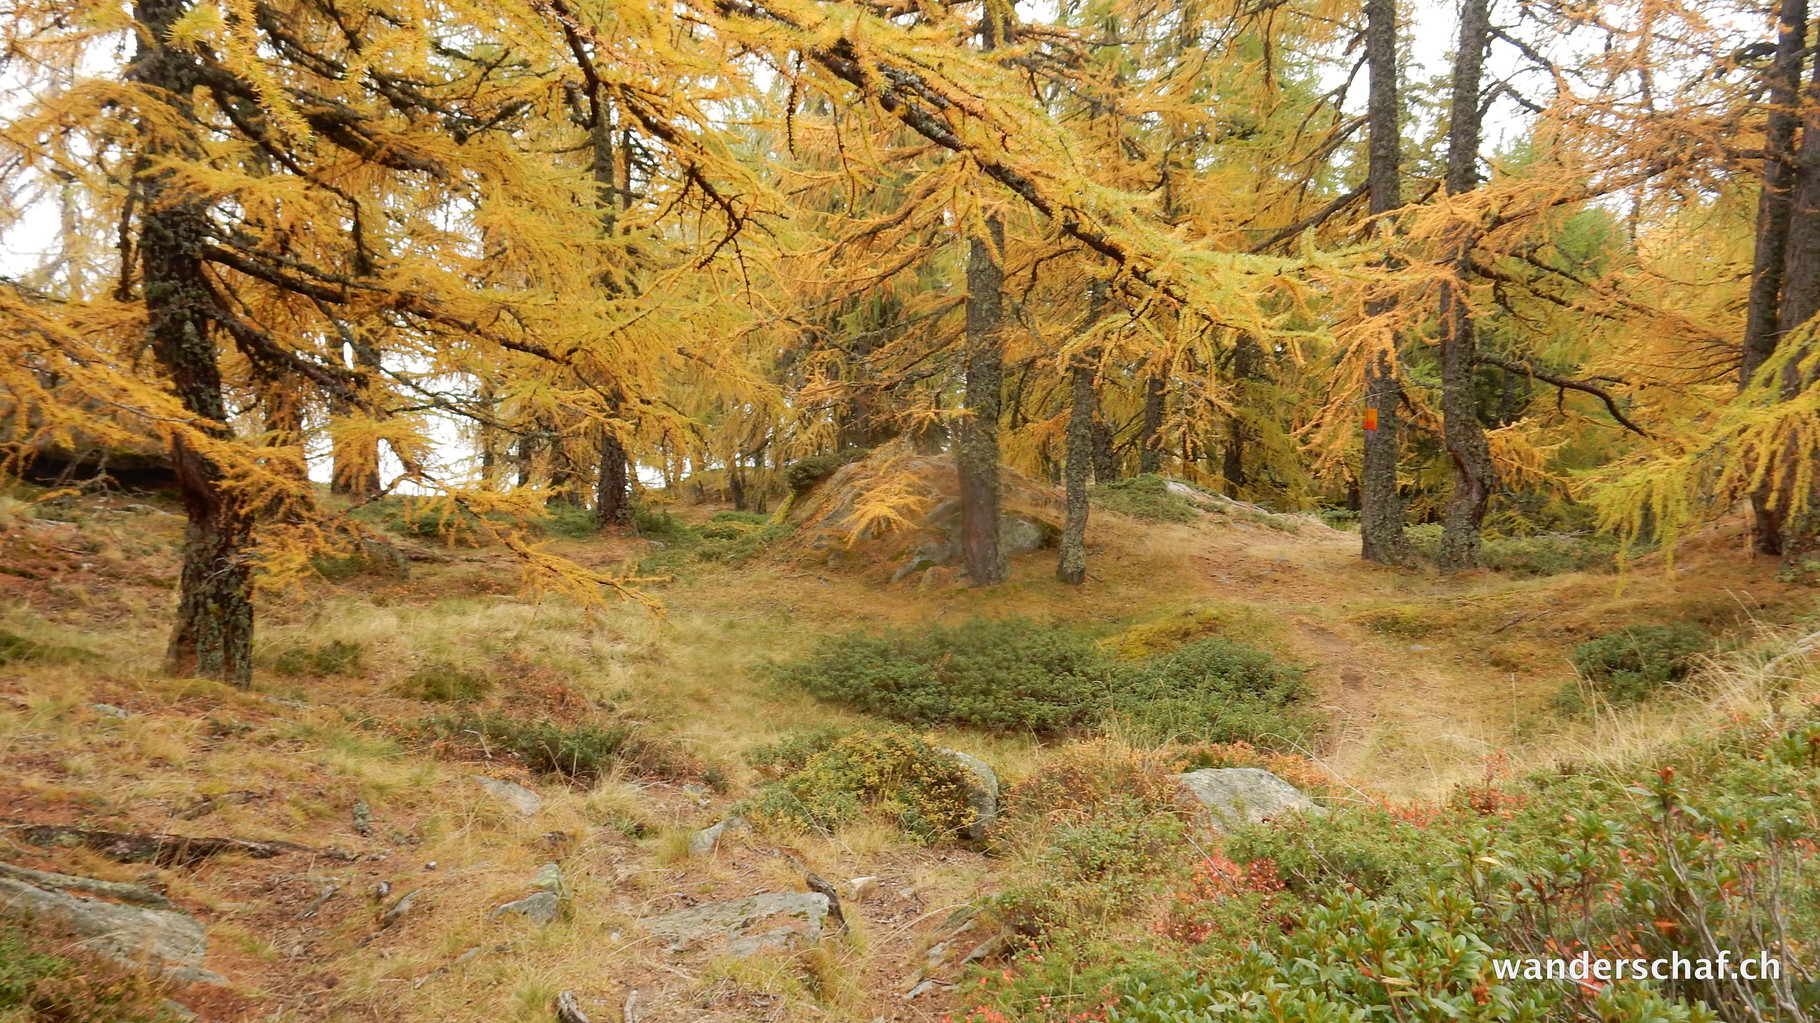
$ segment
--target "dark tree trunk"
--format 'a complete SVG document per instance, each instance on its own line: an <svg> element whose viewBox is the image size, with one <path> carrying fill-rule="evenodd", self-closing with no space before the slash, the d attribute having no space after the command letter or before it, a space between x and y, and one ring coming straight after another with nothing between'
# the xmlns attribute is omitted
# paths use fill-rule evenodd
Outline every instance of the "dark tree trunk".
<svg viewBox="0 0 1820 1023"><path fill-rule="evenodd" d="M1227 416L1226 429L1226 442L1223 449L1221 471L1229 496L1238 497L1248 481L1244 468L1244 453L1246 441L1246 426L1242 416L1235 413ZM1255 339L1246 334L1238 337L1233 349L1232 377L1238 385L1251 379L1256 371L1256 361L1261 352Z"/></svg>
<svg viewBox="0 0 1820 1023"><path fill-rule="evenodd" d="M1443 439L1453 465L1454 488L1445 515L1437 559L1438 570L1449 573L1481 568L1481 527L1495 483L1495 472L1479 414L1475 383L1476 327L1463 284L1471 273L1472 238L1464 234L1454 242L1453 269L1456 280L1444 281L1440 288L1440 352L1442 376ZM1489 0L1461 0L1459 33L1454 74L1448 156L1444 187L1453 196L1474 190L1478 184L1477 162L1481 131L1480 89L1484 56L1490 37Z"/></svg>
<svg viewBox="0 0 1820 1023"><path fill-rule="evenodd" d="M205 677L243 686L250 683L254 616L249 558L254 516L243 495L225 484L222 466L179 436L172 440L172 462L187 515L177 614L167 648L165 669L175 675ZM176 145L162 141L147 147L133 182L142 216L139 246L149 346L164 378L205 432L224 440L229 437L226 405L209 316L210 296L199 253L210 242L206 204L177 190L171 171L157 169L166 158L184 155ZM143 29L128 77L163 93L183 121L192 118L186 99L195 83L194 58L161 42L187 6L175 0L142 0L134 10Z"/></svg>
<svg viewBox="0 0 1820 1023"><path fill-rule="evenodd" d="M1796 111L1805 52L1808 15L1808 0L1782 0L1778 10L1778 43L1768 79L1768 112L1754 244L1752 276L1740 362L1740 389L1746 387L1777 344L1793 202L1796 172L1793 150L1798 118ZM1753 510L1753 548L1757 553L1771 556L1783 554L1782 506L1768 490L1760 489L1750 496Z"/></svg>
<svg viewBox="0 0 1820 1023"><path fill-rule="evenodd" d="M535 459L536 438L532 433L522 433L516 439L513 456L515 473L515 484L519 487L528 486L532 478Z"/></svg>
<svg viewBox="0 0 1820 1023"><path fill-rule="evenodd" d="M1098 352L1093 352L1086 355L1071 368L1071 407L1066 436L1067 446L1064 474L1066 501L1065 523L1060 540L1057 579L1065 584L1078 585L1086 579L1086 553L1084 536L1089 517L1088 478L1093 446L1092 428L1095 397L1093 384L1098 361Z"/></svg>
<svg viewBox="0 0 1820 1023"><path fill-rule="evenodd" d="M1403 507L1398 487L1400 384L1395 365L1395 341L1370 359L1365 369L1365 409L1376 416L1375 429L1364 430L1361 488L1361 534L1363 558L1385 564L1406 564L1411 557L1403 529ZM1366 60L1369 72L1367 181L1372 215L1381 215L1400 206L1400 144L1397 94L1395 0L1366 0ZM1374 317L1388 315L1395 300L1379 299L1368 304L1367 315Z"/></svg>
<svg viewBox="0 0 1820 1023"><path fill-rule="evenodd" d="M632 521L629 463L624 447L613 432L603 425L598 427L597 446L598 460L595 501L595 523L598 528L629 525Z"/></svg>
<svg viewBox="0 0 1820 1023"><path fill-rule="evenodd" d="M1784 268L1778 312L1776 345L1799 345L1790 355L1780 380L1781 396L1786 399L1796 397L1812 380L1802 374L1801 365L1814 343L1810 335L1795 333L1820 313L1820 61L1816 62L1808 85L1786 243ZM1793 510L1799 460L1815 458L1812 451L1790 450L1784 454L1783 479L1773 512L1780 536L1780 552L1786 567L1803 578L1815 577L1820 556L1820 485L1810 484L1799 512Z"/></svg>
<svg viewBox="0 0 1820 1023"><path fill-rule="evenodd" d="M1008 566L1001 550L999 532L1000 479L998 430L1002 401L1002 367L1003 273L999 260L1003 244L1003 226L997 219L988 219L989 238L970 238L967 268L965 402L969 413L957 430L956 459L960 486L962 559L972 585L994 585L1008 578Z"/></svg>
<svg viewBox="0 0 1820 1023"><path fill-rule="evenodd" d="M1163 457L1161 430L1167 409L1167 379L1162 373L1147 376L1145 399L1139 439L1139 473L1153 474L1160 471Z"/></svg>
<svg viewBox="0 0 1820 1023"><path fill-rule="evenodd" d="M552 431L557 434L551 438L550 479L550 493L546 500L546 507L558 506L573 508L582 508L584 503L582 490L585 486L582 472L563 435L567 431Z"/></svg>
<svg viewBox="0 0 1820 1023"><path fill-rule="evenodd" d="M1099 483L1110 482L1119 478L1119 467L1114 444L1114 432L1110 424L1103 418L1096 415L1091 425L1091 438L1094 482Z"/></svg>

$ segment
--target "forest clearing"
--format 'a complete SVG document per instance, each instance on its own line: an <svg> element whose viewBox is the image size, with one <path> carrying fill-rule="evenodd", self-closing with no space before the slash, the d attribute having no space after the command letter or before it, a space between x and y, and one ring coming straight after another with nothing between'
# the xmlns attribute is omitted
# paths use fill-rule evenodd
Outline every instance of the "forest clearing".
<svg viewBox="0 0 1820 1023"><path fill-rule="evenodd" d="M1820 1008L1820 23L1803 0L1073 0L1021 6L1007 0L10 0L0 8L0 1023L231 1021L1242 1023L1809 1023Z"/></svg>

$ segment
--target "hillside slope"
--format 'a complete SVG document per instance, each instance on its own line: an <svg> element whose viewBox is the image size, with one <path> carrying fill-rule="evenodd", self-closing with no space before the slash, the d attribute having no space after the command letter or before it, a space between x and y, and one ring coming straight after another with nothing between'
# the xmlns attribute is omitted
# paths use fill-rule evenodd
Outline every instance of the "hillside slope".
<svg viewBox="0 0 1820 1023"><path fill-rule="evenodd" d="M1683 621L1732 632L1805 615L1812 598L1773 581L1722 529L1685 552L1675 574L1636 565L1620 591L1617 576L1575 574L1518 580L1487 572L1455 580L1361 564L1354 537L1310 519L1222 509L1179 523L1149 522L1102 510L1090 528L1090 579L1077 589L1053 582L1053 550L1017 555L1009 584L980 592L938 575L889 582L904 536L816 548L795 535L741 566L687 565L653 588L663 615L626 605L602 615L518 596L513 562L501 550L399 540L409 568L356 572L263 596L258 685L246 692L157 673L182 520L154 498L105 498L5 506L0 578L0 829L0 859L21 867L150 886L208 926L207 968L226 980L174 992L204 1019L546 1019L555 993L574 989L592 1020L942 1019L959 997L944 986L902 997L935 945L939 977L953 977L957 949L987 935L969 930L969 907L1001 887L1012 861L960 844L918 848L884 827L853 827L825 836L732 831L710 855L689 855L690 834L725 817L759 780L740 753L816 725L864 721L775 684L759 667L842 631L1013 615L1068 622L1104 638L1132 629L1161 642L1224 634L1304 663L1330 721L1322 746L1305 751L1338 787L1394 799L1432 796L1485 773L1491 753L1537 764L1581 756L1610 738L1602 723L1562 721L1548 700L1574 674L1565 656L1574 643L1624 624ZM735 958L714 949L671 952L643 921L691 905L801 889L805 870L836 883L877 878L846 905L847 935L794 953ZM647 751L565 779L510 755L476 715L653 736ZM296 843L265 859L236 851L183 863L123 862L105 847L33 842L25 825ZM1010 785L1039 771L1057 740L943 728L930 739L989 761ZM645 539L552 540L549 548L593 567L621 566L657 549ZM494 908L537 892L541 865L559 862L565 914L545 927ZM475 776L521 785L542 804L528 814ZM1017 500L1035 510L1046 498L1035 490Z"/></svg>

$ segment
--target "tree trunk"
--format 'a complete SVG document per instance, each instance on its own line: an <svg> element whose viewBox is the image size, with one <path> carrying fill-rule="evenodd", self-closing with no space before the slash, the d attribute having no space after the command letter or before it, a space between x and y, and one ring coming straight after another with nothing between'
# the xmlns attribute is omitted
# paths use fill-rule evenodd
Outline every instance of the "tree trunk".
<svg viewBox="0 0 1820 1023"><path fill-rule="evenodd" d="M1095 399L1094 384L1102 354L1096 349L1082 354L1070 369L1070 416L1067 427L1064 475L1065 495L1065 521L1059 544L1057 579L1066 585L1080 585L1086 578L1085 531L1089 518L1088 478L1093 457L1093 430ZM1089 306L1083 328L1090 329L1102 315L1108 289L1103 282L1095 281L1090 290Z"/></svg>
<svg viewBox="0 0 1820 1023"><path fill-rule="evenodd" d="M1403 505L1398 489L1397 471L1400 452L1398 417L1401 392L1395 364L1395 341L1370 359L1365 369L1365 403L1367 412L1375 415L1374 428L1364 431L1361 489L1361 522L1362 558L1385 564L1406 564L1411 557L1403 529ZM1372 215L1381 215L1400 206L1400 147L1396 71L1395 0L1366 0L1366 60L1369 72L1367 181ZM1375 318L1390 313L1395 299L1377 299L1367 305L1367 315Z"/></svg>
<svg viewBox="0 0 1820 1023"><path fill-rule="evenodd" d="M1162 463L1162 440L1160 433L1167 409L1167 379L1161 372L1146 377L1146 390L1141 429L1138 440L1140 473L1153 474L1160 471Z"/></svg>
<svg viewBox="0 0 1820 1023"><path fill-rule="evenodd" d="M1454 280L1443 281L1440 288L1440 353L1442 377L1443 440L1453 464L1454 487L1444 518L1436 566L1445 574L1481 568L1481 527L1495 483L1495 472L1479 414L1475 383L1476 327L1464 288L1471 271L1472 238L1463 231L1454 242L1453 265ZM1469 192L1478 186L1477 162L1481 133L1480 88L1484 58L1490 35L1489 0L1461 0L1458 44L1454 72L1448 156L1444 185L1450 196Z"/></svg>
<svg viewBox="0 0 1820 1023"><path fill-rule="evenodd" d="M1248 482L1244 467L1244 451L1246 439L1246 427L1242 416L1235 413L1227 416L1226 429L1226 441L1222 454L1221 474L1225 482L1228 495L1237 498ZM1236 341L1233 350L1232 376L1236 385L1253 378L1257 356L1261 354L1257 341L1248 334L1241 334Z"/></svg>
<svg viewBox="0 0 1820 1023"><path fill-rule="evenodd" d="M574 508L581 508L583 504L582 488L586 486L581 469L565 441L567 430L556 429L550 443L551 452L550 467L550 493L546 500L546 507L558 506Z"/></svg>
<svg viewBox="0 0 1820 1023"><path fill-rule="evenodd" d="M254 516L242 493L224 484L223 468L179 435L172 440L172 462L187 515L177 613L166 652L166 670L175 675L205 677L243 686L250 683L254 619L249 552ZM163 375L204 432L226 440L228 413L208 313L210 298L200 256L210 236L205 202L177 191L171 171L157 168L168 158L185 155L176 144L159 140L142 154L133 183L142 214L139 246L149 345ZM181 0L141 0L134 12L143 29L127 76L162 93L186 122L193 118L186 99L195 83L195 61L181 50L163 45L172 24L186 12Z"/></svg>
<svg viewBox="0 0 1820 1023"><path fill-rule="evenodd" d="M1119 468L1114 446L1114 432L1110 424L1096 414L1091 425L1091 438L1094 482L1101 483L1110 482L1119 478Z"/></svg>
<svg viewBox="0 0 1820 1023"><path fill-rule="evenodd" d="M986 222L990 238L970 238L967 268L965 402L970 414L959 426L956 444L956 459L960 486L962 558L972 585L990 585L1005 581L1009 569L1000 547L999 528L1000 483L998 427L1002 401L1002 368L1003 272L998 258L1003 246L1003 224L994 217Z"/></svg>
<svg viewBox="0 0 1820 1023"><path fill-rule="evenodd" d="M1796 344L1780 378L1780 393L1785 400L1796 396L1812 381L1801 374L1801 365L1815 340L1809 335L1795 333L1820 313L1820 61L1816 61L1807 91L1787 234L1775 342L1777 346ZM1804 578L1815 576L1820 558L1820 484L1810 484L1799 512L1792 510L1799 460L1814 458L1812 451L1792 450L1785 453L1781 484L1773 511L1778 528L1783 566Z"/></svg>
<svg viewBox="0 0 1820 1023"><path fill-rule="evenodd" d="M597 528L630 525L633 520L630 498L630 477L625 449L612 431L603 425L598 427L597 448L598 460L595 501L595 521Z"/></svg>
<svg viewBox="0 0 1820 1023"><path fill-rule="evenodd" d="M1084 535L1089 516L1088 482L1089 468L1092 458L1092 426L1095 397L1093 383L1098 361L1098 352L1085 354L1071 370L1071 407L1066 436L1067 448L1064 474L1066 501L1065 523L1060 540L1057 579L1065 584L1080 585L1086 579L1086 555Z"/></svg>
<svg viewBox="0 0 1820 1023"><path fill-rule="evenodd" d="M1752 274L1741 353L1739 387L1745 388L1776 347L1789 238L1796 172L1793 151L1798 118L1796 112L1805 53L1808 15L1808 0L1782 0L1778 10L1778 43L1768 77L1768 111L1754 245ZM1753 513L1753 549L1759 554L1775 556L1783 553L1783 509L1768 490L1760 488L1750 496Z"/></svg>

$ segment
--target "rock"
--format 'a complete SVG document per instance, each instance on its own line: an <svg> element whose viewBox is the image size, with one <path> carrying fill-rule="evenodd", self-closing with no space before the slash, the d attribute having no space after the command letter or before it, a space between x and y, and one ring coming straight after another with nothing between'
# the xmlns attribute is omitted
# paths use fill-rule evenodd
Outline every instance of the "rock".
<svg viewBox="0 0 1820 1023"><path fill-rule="evenodd" d="M942 542L930 542L919 545L908 559L896 570L891 578L892 583L901 581L913 574L950 563L958 557L958 551L955 544Z"/></svg>
<svg viewBox="0 0 1820 1023"><path fill-rule="evenodd" d="M903 997L907 1000L913 1000L937 988L939 982L932 980L923 980L910 989Z"/></svg>
<svg viewBox="0 0 1820 1023"><path fill-rule="evenodd" d="M1000 518L1000 545L1002 553L1008 555L1027 553L1049 546L1057 532L1052 526L1045 528L1047 524L1023 517L1007 515Z"/></svg>
<svg viewBox="0 0 1820 1023"><path fill-rule="evenodd" d="M848 883L851 899L856 902L866 902L879 891L879 884L877 876L863 876L850 879Z"/></svg>
<svg viewBox="0 0 1820 1023"><path fill-rule="evenodd" d="M733 816L708 828L694 832L689 839L688 850L691 856L707 855L713 851L722 837L730 831L743 831L749 829L749 824L743 817Z"/></svg>
<svg viewBox="0 0 1820 1023"><path fill-rule="evenodd" d="M561 908L561 900L557 894L549 891L539 891L529 896L496 907L489 915L490 920L509 913L521 914L540 926L553 922L559 916Z"/></svg>
<svg viewBox="0 0 1820 1023"><path fill-rule="evenodd" d="M499 780L480 775L471 775L491 795L521 815L528 816L538 813L542 807L541 797L533 791L515 783Z"/></svg>
<svg viewBox="0 0 1820 1023"><path fill-rule="evenodd" d="M173 910L114 904L35 885L10 877L0 877L0 909L59 920L79 935L93 940L85 944L107 956L131 964L148 964L160 969L178 983L225 983L224 979L200 967L207 953L207 928L188 914Z"/></svg>
<svg viewBox="0 0 1820 1023"><path fill-rule="evenodd" d="M1246 824L1257 823L1290 812L1315 811L1319 809L1309 798L1284 780L1265 770L1256 768L1218 768L1198 770L1174 776L1195 798L1209 809L1223 831Z"/></svg>
<svg viewBox="0 0 1820 1023"><path fill-rule="evenodd" d="M129 712L117 706L104 703L91 703L90 707L105 716L122 719L132 716Z"/></svg>
<svg viewBox="0 0 1820 1023"><path fill-rule="evenodd" d="M154 909L177 911L178 907L163 896L147 888L138 885L32 870L0 862L0 876L43 888L74 890Z"/></svg>
<svg viewBox="0 0 1820 1023"><path fill-rule="evenodd" d="M1409 652L1415 653L1428 652L1434 648L1419 644L1411 644L1408 648Z"/></svg>
<svg viewBox="0 0 1820 1023"><path fill-rule="evenodd" d="M736 900L703 904L641 921L654 935L669 939L668 949L677 952L695 944L725 938L727 953L737 957L748 956L763 950L788 950L798 943L811 944L819 941L830 904L826 896L819 893L773 892Z"/></svg>
<svg viewBox="0 0 1820 1023"><path fill-rule="evenodd" d="M966 837L976 840L984 838L988 828L995 822L998 802L999 786L995 773L989 765L968 753L944 748L943 752L953 757L967 768L973 779L968 791L969 801L976 814L975 819L966 830Z"/></svg>
<svg viewBox="0 0 1820 1023"><path fill-rule="evenodd" d="M555 862L550 862L541 866L533 877L530 887L562 897L566 895L566 886L560 864Z"/></svg>

